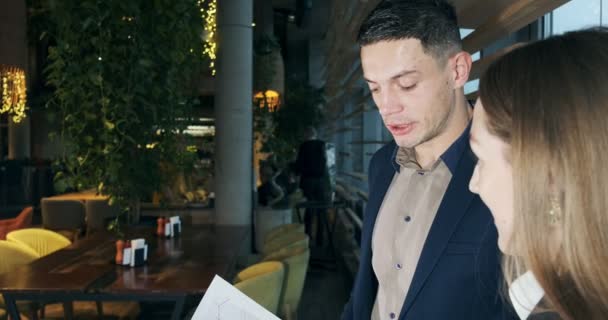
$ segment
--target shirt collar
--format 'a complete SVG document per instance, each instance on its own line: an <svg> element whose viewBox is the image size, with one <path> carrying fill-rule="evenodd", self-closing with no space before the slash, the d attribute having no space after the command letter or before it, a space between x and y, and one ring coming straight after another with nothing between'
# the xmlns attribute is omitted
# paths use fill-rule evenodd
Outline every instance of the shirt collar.
<svg viewBox="0 0 608 320"><path fill-rule="evenodd" d="M470 120L469 123L465 129L457 139L452 144L440 157L440 158L448 168L450 172L454 175L459 161L463 152L467 148L471 124ZM392 164L395 170L398 172L400 171L400 166L406 162L415 162L415 154L413 149L408 149L402 148L397 145L393 153L392 158L393 159Z"/></svg>
<svg viewBox="0 0 608 320"><path fill-rule="evenodd" d="M516 279L509 287L509 297L514 308L520 319L527 319L528 317L533 311L544 296L544 291L530 270L528 271Z"/></svg>
<svg viewBox="0 0 608 320"><path fill-rule="evenodd" d="M459 161L463 152L468 146L469 136L471 125L470 120L469 123L463 132L456 141L454 141L450 147L441 155L441 158L446 165L449 169L453 176L454 175Z"/></svg>

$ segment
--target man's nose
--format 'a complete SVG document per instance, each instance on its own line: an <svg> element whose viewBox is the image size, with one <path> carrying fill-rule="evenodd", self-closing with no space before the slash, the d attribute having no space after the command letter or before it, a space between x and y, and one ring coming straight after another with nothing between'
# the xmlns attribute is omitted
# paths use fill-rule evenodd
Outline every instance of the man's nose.
<svg viewBox="0 0 608 320"><path fill-rule="evenodd" d="M376 100L376 104L382 117L383 116L390 115L394 113L400 112L403 108L403 107L396 95L389 90L384 91L386 92L380 93L379 97Z"/></svg>

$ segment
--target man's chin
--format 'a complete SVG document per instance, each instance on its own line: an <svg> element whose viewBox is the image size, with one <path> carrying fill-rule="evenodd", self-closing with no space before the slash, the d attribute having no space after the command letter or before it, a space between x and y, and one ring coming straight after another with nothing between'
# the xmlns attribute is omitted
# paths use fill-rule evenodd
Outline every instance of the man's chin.
<svg viewBox="0 0 608 320"><path fill-rule="evenodd" d="M404 148L411 149L418 145L417 141L414 140L408 137L409 138L403 137L397 137L393 136L393 138L398 146Z"/></svg>

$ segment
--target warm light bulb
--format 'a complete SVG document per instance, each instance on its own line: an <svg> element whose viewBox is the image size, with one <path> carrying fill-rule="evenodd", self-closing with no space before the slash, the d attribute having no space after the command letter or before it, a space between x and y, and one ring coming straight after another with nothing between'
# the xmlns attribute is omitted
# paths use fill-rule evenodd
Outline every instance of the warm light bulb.
<svg viewBox="0 0 608 320"><path fill-rule="evenodd" d="M205 34L203 48L203 56L207 56L211 60L209 66L211 70L212 75L215 75L215 67L214 60L216 60L216 51L215 32L217 27L216 22L217 0L207 0L209 1L207 9L201 7L200 12L201 10L202 17L205 23L204 28ZM203 6L205 1L198 1L198 6Z"/></svg>
<svg viewBox="0 0 608 320"><path fill-rule="evenodd" d="M13 122L18 123L25 117L26 103L26 87L25 74L23 70L18 68L0 66L0 77L2 84L2 97L0 107L0 113L7 113L12 116Z"/></svg>

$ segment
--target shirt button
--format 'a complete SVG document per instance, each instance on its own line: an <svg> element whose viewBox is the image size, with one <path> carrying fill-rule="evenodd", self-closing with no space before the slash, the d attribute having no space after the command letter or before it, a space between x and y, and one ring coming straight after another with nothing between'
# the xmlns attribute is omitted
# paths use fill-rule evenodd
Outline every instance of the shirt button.
<svg viewBox="0 0 608 320"><path fill-rule="evenodd" d="M402 265L399 263L398 262L395 266L395 267L397 270L401 270L402 269Z"/></svg>
<svg viewBox="0 0 608 320"><path fill-rule="evenodd" d="M394 319L396 315L394 314L396 313L391 312L389 315L391 319Z"/></svg>
<svg viewBox="0 0 608 320"><path fill-rule="evenodd" d="M423 176L425 175L425 172L421 171L418 171L418 175Z"/></svg>
<svg viewBox="0 0 608 320"><path fill-rule="evenodd" d="M410 222L411 221L411 217L408 215L409 216L405 216L404 219L405 222Z"/></svg>

